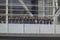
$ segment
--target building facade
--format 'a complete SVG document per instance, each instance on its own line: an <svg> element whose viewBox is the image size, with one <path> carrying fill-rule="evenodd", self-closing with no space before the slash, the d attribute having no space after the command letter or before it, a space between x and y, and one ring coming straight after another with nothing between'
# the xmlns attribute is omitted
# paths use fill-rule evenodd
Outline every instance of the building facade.
<svg viewBox="0 0 60 40"><path fill-rule="evenodd" d="M0 33L18 33L16 34L20 33L24 33L23 34L25 33L30 34L60 34L60 7L58 6L60 6L59 2L60 4L59 0L1 0L0 3Z"/></svg>

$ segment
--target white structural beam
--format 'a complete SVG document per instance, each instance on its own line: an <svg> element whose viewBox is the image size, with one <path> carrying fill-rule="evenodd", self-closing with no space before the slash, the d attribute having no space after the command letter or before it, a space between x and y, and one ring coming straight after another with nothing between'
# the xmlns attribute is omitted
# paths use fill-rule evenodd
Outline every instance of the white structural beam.
<svg viewBox="0 0 60 40"><path fill-rule="evenodd" d="M33 15L29 10L28 8L23 1L24 0L19 0L19 1L25 9L27 12L27 14L28 12L30 16L34 16Z"/></svg>
<svg viewBox="0 0 60 40"><path fill-rule="evenodd" d="M7 32L8 30L8 0L6 0L6 22Z"/></svg>
<svg viewBox="0 0 60 40"><path fill-rule="evenodd" d="M8 24L8 0L6 0L6 24Z"/></svg>
<svg viewBox="0 0 60 40"><path fill-rule="evenodd" d="M53 9L53 17L54 23L53 21L54 29L54 34L56 34L56 22L55 18L56 20L55 11L55 0L53 0L53 7L52 5Z"/></svg>

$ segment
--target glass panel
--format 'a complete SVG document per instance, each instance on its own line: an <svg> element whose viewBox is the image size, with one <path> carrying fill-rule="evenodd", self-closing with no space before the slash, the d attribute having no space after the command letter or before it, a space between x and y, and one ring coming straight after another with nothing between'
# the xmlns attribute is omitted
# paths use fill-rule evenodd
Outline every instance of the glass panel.
<svg viewBox="0 0 60 40"><path fill-rule="evenodd" d="M58 6L60 6L60 0L58 0Z"/></svg>
<svg viewBox="0 0 60 40"><path fill-rule="evenodd" d="M24 8L21 6L11 6L12 8L9 7L9 14L24 14Z"/></svg>
<svg viewBox="0 0 60 40"><path fill-rule="evenodd" d="M0 5L0 11L2 9L6 9L6 6L2 5L4 6Z"/></svg>
<svg viewBox="0 0 60 40"><path fill-rule="evenodd" d="M55 11L56 16L55 17L56 24L59 25L60 23L60 0L56 0L55 5L56 6Z"/></svg>
<svg viewBox="0 0 60 40"><path fill-rule="evenodd" d="M53 0L45 0L45 15L53 15Z"/></svg>
<svg viewBox="0 0 60 40"><path fill-rule="evenodd" d="M56 24L60 24L60 16L57 16L56 19Z"/></svg>
<svg viewBox="0 0 60 40"><path fill-rule="evenodd" d="M38 11L35 11L35 10L38 10L38 6L35 7L34 5L37 4L38 5L38 2L36 2L35 0L33 0L34 1L34 3L31 0L28 0L28 1L27 0L22 0L25 6L21 5L22 3L19 2L19 0L16 0L16 3L15 0L9 0L9 13L11 13L11 14L26 14L26 13L23 12L27 12L27 8L29 10L29 12L31 12L32 14L38 14ZM15 4L17 4L16 6ZM29 5L27 5L28 3ZM32 11L33 9L34 11ZM37 1L39 1L37 0ZM30 1L28 2L28 1ZM30 5L30 4L32 4ZM27 13L27 14L29 14ZM30 2L30 3L29 2ZM36 2L36 3L35 2ZM19 3L19 4L18 3ZM34 3L35 3L35 4ZM33 5L33 6L32 6ZM26 7L25 6L26 6Z"/></svg>
<svg viewBox="0 0 60 40"><path fill-rule="evenodd" d="M6 0L0 0L0 15L3 14L7 13L5 12L6 10Z"/></svg>
<svg viewBox="0 0 60 40"><path fill-rule="evenodd" d="M10 4L8 5L8 10L9 11L8 14L9 14L9 19L8 20L9 20L9 23L25 23L25 24L53 24L53 18L49 18L52 17L52 14L53 14L52 0L8 0L9 2L8 3ZM30 15L31 13L33 16ZM23 15L21 15L22 13ZM44 16L44 15L46 15ZM22 2L22 3L21 3ZM26 14L26 15L25 15ZM51 16L50 15L51 15ZM47 17L46 17L47 16ZM50 17L49 16L50 16ZM22 18L22 19L21 19ZM46 19L45 19L46 18Z"/></svg>
<svg viewBox="0 0 60 40"><path fill-rule="evenodd" d="M2 24L6 23L6 15L3 16L2 14L6 14L6 0L0 0L0 23Z"/></svg>
<svg viewBox="0 0 60 40"><path fill-rule="evenodd" d="M6 16L0 16L0 22L1 24L6 23Z"/></svg>
<svg viewBox="0 0 60 40"><path fill-rule="evenodd" d="M0 10L0 14L5 14L7 12L4 10Z"/></svg>
<svg viewBox="0 0 60 40"><path fill-rule="evenodd" d="M5 4L6 2L6 0L0 0L1 5L2 4Z"/></svg>
<svg viewBox="0 0 60 40"><path fill-rule="evenodd" d="M60 24L60 16L58 16L58 24Z"/></svg>
<svg viewBox="0 0 60 40"><path fill-rule="evenodd" d="M53 0L39 0L38 3L38 14L43 16L46 15L53 15ZM41 14L41 12L42 12L42 13Z"/></svg>

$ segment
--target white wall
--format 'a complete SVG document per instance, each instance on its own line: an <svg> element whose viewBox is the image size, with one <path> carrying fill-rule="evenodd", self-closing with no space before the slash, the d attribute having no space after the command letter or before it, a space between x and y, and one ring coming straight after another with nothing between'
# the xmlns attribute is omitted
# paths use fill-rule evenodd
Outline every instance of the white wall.
<svg viewBox="0 0 60 40"><path fill-rule="evenodd" d="M23 33L23 24L10 24L8 25L9 29L9 33Z"/></svg>
<svg viewBox="0 0 60 40"><path fill-rule="evenodd" d="M56 25L56 33L59 34L60 34L60 25Z"/></svg>
<svg viewBox="0 0 60 40"><path fill-rule="evenodd" d="M42 34L54 34L54 25L50 25L38 24L9 24L7 28L6 24L0 24L0 33L29 33ZM56 25L56 34L60 34L60 25Z"/></svg>
<svg viewBox="0 0 60 40"><path fill-rule="evenodd" d="M44 25L40 25L40 33L43 34L47 34L48 33L49 34L54 33L54 25L46 25L42 24Z"/></svg>
<svg viewBox="0 0 60 40"><path fill-rule="evenodd" d="M0 24L0 33L7 33L7 28L6 24Z"/></svg>
<svg viewBox="0 0 60 40"><path fill-rule="evenodd" d="M38 24L25 24L25 33L39 33L40 25Z"/></svg>

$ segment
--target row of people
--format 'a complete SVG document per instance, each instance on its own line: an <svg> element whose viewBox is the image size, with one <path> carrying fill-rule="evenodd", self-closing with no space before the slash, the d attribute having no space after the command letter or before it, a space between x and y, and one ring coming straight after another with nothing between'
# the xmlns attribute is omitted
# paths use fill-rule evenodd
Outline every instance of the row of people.
<svg viewBox="0 0 60 40"><path fill-rule="evenodd" d="M9 19L8 22L11 23L20 23L31 24L53 24L53 20L38 20L26 19L25 20L21 19Z"/></svg>

